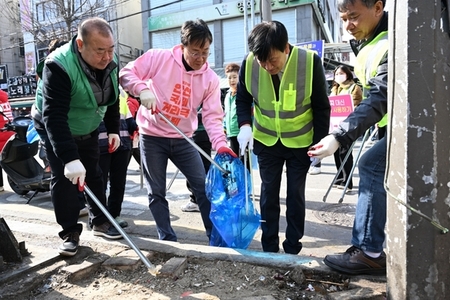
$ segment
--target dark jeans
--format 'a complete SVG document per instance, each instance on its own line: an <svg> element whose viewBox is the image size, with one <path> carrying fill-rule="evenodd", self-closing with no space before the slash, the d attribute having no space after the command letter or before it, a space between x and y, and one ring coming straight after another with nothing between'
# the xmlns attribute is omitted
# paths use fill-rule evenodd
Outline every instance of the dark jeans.
<svg viewBox="0 0 450 300"><path fill-rule="evenodd" d="M210 156L211 156L211 151L212 147L211 143L208 139L197 140L194 136L194 142L205 152ZM211 164L210 160L205 157L201 154L199 152L202 162L205 172L206 175L208 171L211 165ZM197 204L197 201L192 189L190 185L188 180L186 180L186 185L188 189L191 193L190 197L190 201ZM206 138L207 138L207 135L205 130Z"/></svg>
<svg viewBox="0 0 450 300"><path fill-rule="evenodd" d="M286 148L279 140L275 145L270 147L262 146L259 142L255 140L255 154L258 155L258 159L261 181L261 195L260 200L262 239L261 239L263 251L268 252L279 252L279 235L280 201L280 188L284 163L286 166L287 190L286 201L286 214L287 224L285 238L283 245L285 253L298 254L302 248L302 244L300 241L304 234L305 212L305 183L308 170L310 166L310 159L307 154L307 148L296 149Z"/></svg>
<svg viewBox="0 0 450 300"><path fill-rule="evenodd" d="M351 180L349 182L348 188L351 189L353 188L352 176L348 179L352 168L353 166L353 156L351 152L344 165L343 169L341 171L338 175L334 183L340 185L345 186L347 180ZM349 150L343 150L340 146L337 151L334 153L334 157L335 163L337 170L340 168Z"/></svg>
<svg viewBox="0 0 450 300"><path fill-rule="evenodd" d="M61 238L71 232L82 232L82 224L78 223L79 209L78 187L65 177L64 172L64 164L55 154L52 146L47 138L45 138L46 151L48 160L52 169L51 196L57 222L61 225L63 229L59 234ZM106 203L102 172L98 164L99 156L98 135L98 131L91 132L91 137L83 140L75 140L77 146L80 159L86 170L86 184L104 206ZM105 216L88 195L86 198L90 207L90 222L94 225L99 225L109 220Z"/></svg>
<svg viewBox="0 0 450 300"><path fill-rule="evenodd" d="M127 171L130 155L130 150L121 150L111 153L100 154L99 165L102 170L104 186L104 190L106 193L109 177L109 195L107 201L107 208L113 218L120 216L125 190Z"/></svg>
<svg viewBox="0 0 450 300"><path fill-rule="evenodd" d="M365 251L376 252L382 252L385 239L386 211L386 191L384 187L384 178L386 170L386 153L387 147L386 136L375 144L362 155L358 163L359 173L359 192L351 240L352 245L357 247Z"/></svg>
<svg viewBox="0 0 450 300"><path fill-rule="evenodd" d="M163 240L176 241L177 237L171 225L169 206L166 197L166 173L169 158L186 178L189 182L198 203L201 215L208 238L210 237L212 227L212 223L209 217L211 205L206 196L205 187L205 172L204 168L198 168L202 163L199 153L189 142L182 138L171 138L157 137L140 134L141 157L143 162L145 182L147 187L149 202L149 207L156 223L159 239Z"/></svg>

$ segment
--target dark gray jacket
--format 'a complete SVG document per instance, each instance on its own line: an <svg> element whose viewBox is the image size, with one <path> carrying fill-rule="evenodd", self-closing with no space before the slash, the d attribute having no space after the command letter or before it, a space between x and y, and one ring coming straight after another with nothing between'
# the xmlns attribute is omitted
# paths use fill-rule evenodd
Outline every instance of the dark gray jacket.
<svg viewBox="0 0 450 300"><path fill-rule="evenodd" d="M388 66L387 55L383 59L378 67L376 76L369 80L370 89L368 94L352 114L349 115L345 120L341 122L339 128L332 133L343 148L347 148L357 139L365 133L367 129L379 122L387 112L387 92ZM359 43L355 40L350 41L353 50L356 56L361 49L377 36L381 31L387 31L388 25L388 14L385 12L376 29L373 36L363 43Z"/></svg>

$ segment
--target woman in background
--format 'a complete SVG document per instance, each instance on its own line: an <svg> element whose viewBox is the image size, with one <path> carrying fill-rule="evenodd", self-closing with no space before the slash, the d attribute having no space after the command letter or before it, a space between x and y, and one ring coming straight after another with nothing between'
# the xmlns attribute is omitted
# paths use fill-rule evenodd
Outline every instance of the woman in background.
<svg viewBox="0 0 450 300"><path fill-rule="evenodd" d="M347 94L351 95L353 102L354 108L359 105L362 100L362 91L358 84L355 82L354 77L349 67L343 65L339 65L334 72L334 79L331 91L330 96L335 95L340 95ZM349 178L350 173L353 166L353 157L352 153L350 153L347 160L344 165L343 169L338 175L332 187L343 189L348 179L349 181L348 187L347 191L351 191L353 187L352 177ZM344 149L340 147L334 154L334 158L337 170L340 168L349 149Z"/></svg>

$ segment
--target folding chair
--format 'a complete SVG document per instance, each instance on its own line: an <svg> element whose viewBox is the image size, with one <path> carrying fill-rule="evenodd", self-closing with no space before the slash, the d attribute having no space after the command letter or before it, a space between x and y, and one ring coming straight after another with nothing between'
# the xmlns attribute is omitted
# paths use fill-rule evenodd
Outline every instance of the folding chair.
<svg viewBox="0 0 450 300"><path fill-rule="evenodd" d="M339 198L339 203L342 203L346 193L350 180L352 177L355 168L358 162L367 141L372 139L378 131L378 128L374 129L370 135L370 129L367 130L364 135L362 141L360 148L355 159L349 175L348 175L340 200ZM323 202L326 202L326 200L331 189L337 178L342 171L347 160L350 155L351 154L355 144L356 144L356 140L351 146L348 151L341 165L331 183L326 193L323 198Z"/></svg>

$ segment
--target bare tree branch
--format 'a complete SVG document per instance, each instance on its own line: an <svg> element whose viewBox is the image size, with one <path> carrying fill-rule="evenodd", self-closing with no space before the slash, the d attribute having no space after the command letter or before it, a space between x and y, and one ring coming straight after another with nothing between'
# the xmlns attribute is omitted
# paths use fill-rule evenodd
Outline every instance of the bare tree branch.
<svg viewBox="0 0 450 300"><path fill-rule="evenodd" d="M47 44L53 39L57 38L66 40L70 40L76 33L77 26L81 20L91 16L96 16L106 11L110 5L115 3L115 0L49 0L45 1L19 0L0 0L0 17L4 18L16 26L13 27L20 28L24 32L28 32L32 34L37 45L42 44ZM9 46L14 48L14 45Z"/></svg>

